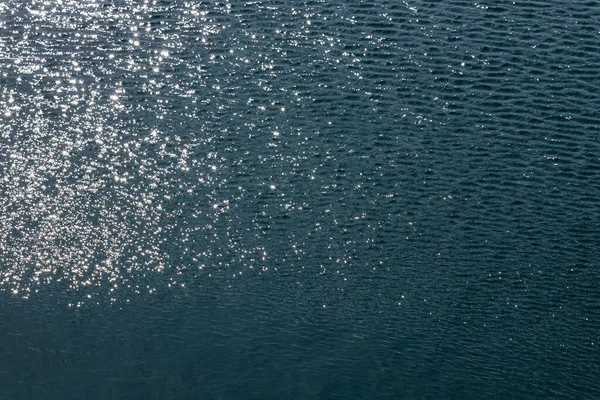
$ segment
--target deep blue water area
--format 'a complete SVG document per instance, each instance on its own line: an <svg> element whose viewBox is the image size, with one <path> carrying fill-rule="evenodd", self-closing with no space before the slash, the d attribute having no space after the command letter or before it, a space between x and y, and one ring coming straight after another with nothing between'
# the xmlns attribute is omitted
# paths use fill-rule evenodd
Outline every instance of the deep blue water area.
<svg viewBox="0 0 600 400"><path fill-rule="evenodd" d="M264 1L8 0L0 4L0 399L598 399L600 392L600 3L593 1Z"/></svg>

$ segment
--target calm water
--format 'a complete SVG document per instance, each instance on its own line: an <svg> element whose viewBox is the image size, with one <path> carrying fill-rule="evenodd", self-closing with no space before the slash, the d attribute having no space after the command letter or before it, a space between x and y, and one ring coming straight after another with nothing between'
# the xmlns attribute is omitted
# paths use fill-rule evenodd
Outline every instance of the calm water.
<svg viewBox="0 0 600 400"><path fill-rule="evenodd" d="M600 398L600 6L596 1L483 1L260 1L7 0L0 4L0 399L590 399Z"/></svg>

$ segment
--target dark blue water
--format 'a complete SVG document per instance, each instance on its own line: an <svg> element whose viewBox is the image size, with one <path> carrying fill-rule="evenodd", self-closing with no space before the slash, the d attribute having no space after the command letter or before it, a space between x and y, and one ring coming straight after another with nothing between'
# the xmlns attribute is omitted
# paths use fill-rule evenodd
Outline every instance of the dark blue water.
<svg viewBox="0 0 600 400"><path fill-rule="evenodd" d="M485 2L447 1L259 1L7 0L0 7L0 399L600 399L600 3L547 1Z"/></svg>

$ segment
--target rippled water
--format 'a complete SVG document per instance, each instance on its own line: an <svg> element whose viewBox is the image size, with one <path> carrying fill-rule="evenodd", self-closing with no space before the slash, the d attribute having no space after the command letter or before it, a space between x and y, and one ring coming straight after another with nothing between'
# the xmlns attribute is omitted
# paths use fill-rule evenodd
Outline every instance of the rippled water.
<svg viewBox="0 0 600 400"><path fill-rule="evenodd" d="M600 398L600 264L600 4L596 2L521 1L517 2L359 1L63 1L8 0L0 5L0 350L0 396L7 399L386 398Z"/></svg>

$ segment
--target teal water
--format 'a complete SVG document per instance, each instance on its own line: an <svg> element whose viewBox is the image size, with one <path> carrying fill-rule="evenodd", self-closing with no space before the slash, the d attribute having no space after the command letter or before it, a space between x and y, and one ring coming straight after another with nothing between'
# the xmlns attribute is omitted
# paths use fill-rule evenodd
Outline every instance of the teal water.
<svg viewBox="0 0 600 400"><path fill-rule="evenodd" d="M522 1L518 2L362 1L61 1L9 0L0 5L0 399L491 399L600 399L600 264L600 3L594 2Z"/></svg>

